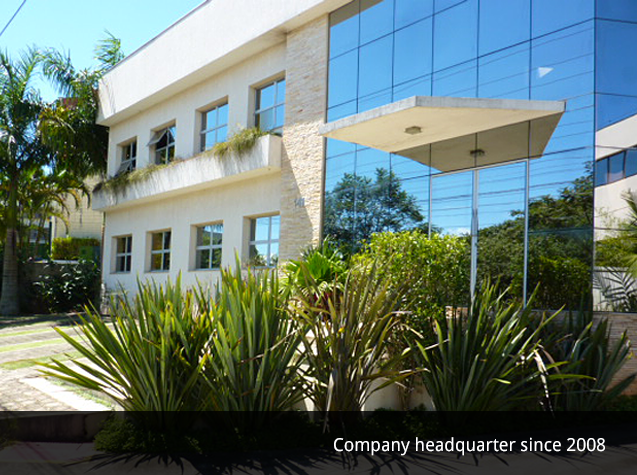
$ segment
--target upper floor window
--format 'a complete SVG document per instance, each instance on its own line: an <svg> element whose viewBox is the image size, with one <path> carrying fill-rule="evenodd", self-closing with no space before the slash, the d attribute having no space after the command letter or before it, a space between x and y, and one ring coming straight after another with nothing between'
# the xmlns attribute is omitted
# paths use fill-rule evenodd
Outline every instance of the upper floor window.
<svg viewBox="0 0 637 475"><path fill-rule="evenodd" d="M162 231L162 232L151 233L150 270L153 271L166 271L170 269L171 234L171 231Z"/></svg>
<svg viewBox="0 0 637 475"><path fill-rule="evenodd" d="M117 171L116 175L132 171L136 168L137 146L137 142L138 141L134 140L130 142L121 146L120 147L121 158L120 162L120 166Z"/></svg>
<svg viewBox="0 0 637 475"><path fill-rule="evenodd" d="M280 134L284 125L285 107L285 79L280 79L257 89L256 94L255 125L262 130Z"/></svg>
<svg viewBox="0 0 637 475"><path fill-rule="evenodd" d="M131 271L132 251L132 236L130 235L116 238L115 268L115 272L120 273L126 273Z"/></svg>
<svg viewBox="0 0 637 475"><path fill-rule="evenodd" d="M155 160L155 164L166 164L172 161L175 155L175 146L176 128L174 125L162 129L155 132L148 146L153 148Z"/></svg>
<svg viewBox="0 0 637 475"><path fill-rule="evenodd" d="M278 262L279 250L280 215L257 218L251 220L251 230L249 246L250 263L255 266L260 267L271 267L276 266Z"/></svg>
<svg viewBox="0 0 637 475"><path fill-rule="evenodd" d="M226 141L227 137L228 121L228 102L206 111L202 112L201 151L207 150L214 146L217 143Z"/></svg>
<svg viewBox="0 0 637 475"><path fill-rule="evenodd" d="M196 265L196 269L219 269L221 265L223 230L223 224L214 224L197 227Z"/></svg>
<svg viewBox="0 0 637 475"><path fill-rule="evenodd" d="M595 162L595 186L601 186L618 181L624 178L637 175L637 149L632 148L609 156Z"/></svg>

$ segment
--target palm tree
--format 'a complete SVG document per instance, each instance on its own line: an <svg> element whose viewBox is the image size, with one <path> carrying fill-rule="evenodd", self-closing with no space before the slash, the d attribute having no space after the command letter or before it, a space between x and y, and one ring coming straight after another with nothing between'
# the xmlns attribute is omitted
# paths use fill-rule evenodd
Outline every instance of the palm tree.
<svg viewBox="0 0 637 475"><path fill-rule="evenodd" d="M57 192L63 194L75 188L70 183L80 183L88 176L104 172L106 165L108 130L96 124L99 101L97 92L99 81L106 70L123 58L120 41L110 35L99 43L95 53L100 65L96 69L76 70L67 55L51 49L41 52L29 48L14 61L5 53L0 53L0 172L7 182L4 199L6 236L3 260L2 289L0 297L0 315L14 315L19 313L18 260L18 230L20 226L20 186L45 171L46 178L63 177L65 186L57 188ZM34 83L39 69L57 88L63 98L51 103L44 103Z"/></svg>

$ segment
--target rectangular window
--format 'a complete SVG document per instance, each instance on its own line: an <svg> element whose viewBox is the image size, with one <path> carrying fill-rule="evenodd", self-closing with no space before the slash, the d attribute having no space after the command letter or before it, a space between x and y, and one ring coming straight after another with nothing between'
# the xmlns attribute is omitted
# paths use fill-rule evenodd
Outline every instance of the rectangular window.
<svg viewBox="0 0 637 475"><path fill-rule="evenodd" d="M625 170L625 174L627 177L637 175L637 149L631 149L626 151Z"/></svg>
<svg viewBox="0 0 637 475"><path fill-rule="evenodd" d="M155 164L165 164L169 163L174 159L175 153L175 146L176 128L174 125L169 127L156 131L147 146L152 147L154 154L154 158Z"/></svg>
<svg viewBox="0 0 637 475"><path fill-rule="evenodd" d="M227 140L228 110L228 102L206 111L202 112L201 151L207 150L214 146L217 143L223 142Z"/></svg>
<svg viewBox="0 0 637 475"><path fill-rule="evenodd" d="M151 234L151 244L150 267L150 271L166 271L170 269L171 231L164 231Z"/></svg>
<svg viewBox="0 0 637 475"><path fill-rule="evenodd" d="M595 186L602 186L608 183L608 159L598 160L595 164Z"/></svg>
<svg viewBox="0 0 637 475"><path fill-rule="evenodd" d="M196 269L219 269L221 265L223 230L223 224L214 224L197 227L196 256Z"/></svg>
<svg viewBox="0 0 637 475"><path fill-rule="evenodd" d="M116 273L127 273L131 271L132 253L132 236L129 235L116 238L115 270Z"/></svg>
<svg viewBox="0 0 637 475"><path fill-rule="evenodd" d="M279 248L280 215L251 219L251 228L249 252L250 256L250 264L257 267L274 267L278 264Z"/></svg>
<svg viewBox="0 0 637 475"><path fill-rule="evenodd" d="M265 131L281 134L284 123L285 109L285 79L281 79L270 83L261 88L257 89L256 94L255 126Z"/></svg>
<svg viewBox="0 0 637 475"><path fill-rule="evenodd" d="M120 166L116 174L118 175L132 171L136 168L137 145L137 141L135 140L120 147Z"/></svg>
<svg viewBox="0 0 637 475"><path fill-rule="evenodd" d="M609 160L609 167L608 182L611 183L620 180L624 178L624 159L625 153L621 152L610 157Z"/></svg>

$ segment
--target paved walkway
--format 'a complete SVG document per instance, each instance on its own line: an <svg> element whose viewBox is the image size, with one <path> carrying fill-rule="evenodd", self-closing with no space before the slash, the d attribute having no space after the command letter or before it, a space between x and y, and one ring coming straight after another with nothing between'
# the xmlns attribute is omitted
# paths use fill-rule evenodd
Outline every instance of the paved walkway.
<svg viewBox="0 0 637 475"><path fill-rule="evenodd" d="M42 411L107 410L108 407L67 388L61 386L42 376L38 363L49 361L53 355L63 360L77 357L77 353L53 328L59 327L71 333L75 319L70 316L60 316L0 317L0 411Z"/></svg>

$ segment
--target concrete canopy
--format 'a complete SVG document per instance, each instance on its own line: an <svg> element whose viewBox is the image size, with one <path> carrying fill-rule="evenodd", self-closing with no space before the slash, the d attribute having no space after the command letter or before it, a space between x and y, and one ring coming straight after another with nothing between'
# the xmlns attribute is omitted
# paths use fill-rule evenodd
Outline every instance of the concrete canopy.
<svg viewBox="0 0 637 475"><path fill-rule="evenodd" d="M357 144L411 158L441 171L449 171L504 162L520 158L541 156L565 109L565 103L561 101L540 101L495 99L416 96L328 123L319 130L326 137Z"/></svg>

